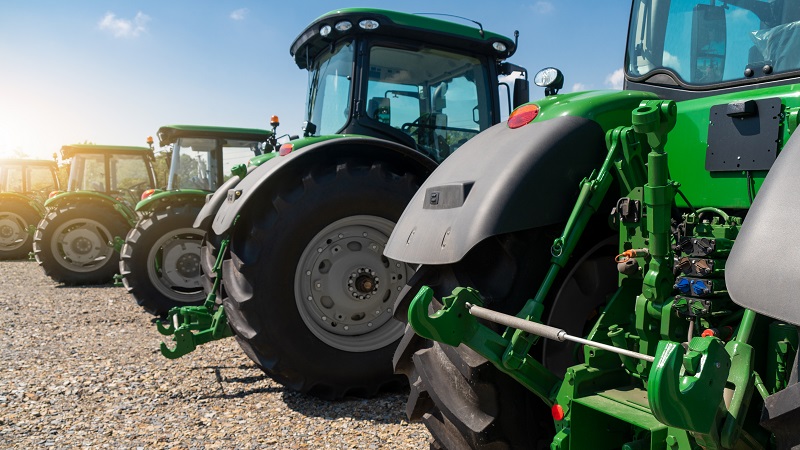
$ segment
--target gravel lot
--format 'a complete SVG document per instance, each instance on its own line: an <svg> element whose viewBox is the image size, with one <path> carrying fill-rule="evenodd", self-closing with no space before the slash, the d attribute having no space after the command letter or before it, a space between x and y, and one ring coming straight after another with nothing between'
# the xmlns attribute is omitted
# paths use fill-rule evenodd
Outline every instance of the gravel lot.
<svg viewBox="0 0 800 450"><path fill-rule="evenodd" d="M264 375L240 350L232 338L205 345L194 353L173 361L163 358L157 350L161 338L147 316L121 287L62 287L45 276L36 263L29 261L0 262L0 321L0 359L0 448L167 448L171 449L256 448L427 448L429 436L422 425L407 423L404 411L405 393L386 394L371 400L353 399L337 402L327 402L288 391Z"/></svg>

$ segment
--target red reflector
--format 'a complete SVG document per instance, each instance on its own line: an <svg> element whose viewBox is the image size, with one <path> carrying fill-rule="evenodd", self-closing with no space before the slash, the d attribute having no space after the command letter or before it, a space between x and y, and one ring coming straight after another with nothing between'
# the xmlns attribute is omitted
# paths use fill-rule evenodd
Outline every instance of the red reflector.
<svg viewBox="0 0 800 450"><path fill-rule="evenodd" d="M63 191L59 191L57 190L49 193L48 198L52 198L61 193Z"/></svg>
<svg viewBox="0 0 800 450"><path fill-rule="evenodd" d="M557 421L560 421L564 419L565 415L564 409L563 409L561 405L555 404L551 409L551 413L553 418Z"/></svg>
<svg viewBox="0 0 800 450"><path fill-rule="evenodd" d="M279 150L279 156L283 156L287 155L293 151L293 144L289 143L284 143L286 144L282 144Z"/></svg>
<svg viewBox="0 0 800 450"><path fill-rule="evenodd" d="M532 104L528 104L518 108L512 112L508 119L508 124L509 128L515 129L526 125L532 121L537 117L539 110L538 105Z"/></svg>
<svg viewBox="0 0 800 450"><path fill-rule="evenodd" d="M141 200L144 200L149 197L155 193L155 189L149 189L145 191L144 191L141 196Z"/></svg>

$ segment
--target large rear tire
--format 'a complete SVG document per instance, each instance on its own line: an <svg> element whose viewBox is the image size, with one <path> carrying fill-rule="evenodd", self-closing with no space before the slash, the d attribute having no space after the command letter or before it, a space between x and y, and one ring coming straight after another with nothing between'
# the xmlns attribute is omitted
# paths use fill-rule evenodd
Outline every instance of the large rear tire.
<svg viewBox="0 0 800 450"><path fill-rule="evenodd" d="M549 411L539 399L520 384L500 371L490 362L466 346L453 347L421 338L408 326L393 360L396 372L406 375L412 388L406 410L410 421L422 420L439 448L454 449L528 449L549 448L554 431ZM409 302L423 284L433 288L437 298L447 295L458 285L477 287L482 294L489 308L510 314L516 314L526 300L534 295L549 262L547 246L552 242L552 236L545 229L492 239L480 244L462 262L446 266L422 266L410 281L397 303L396 312L398 316L406 314ZM554 288L544 318L545 322L564 327L570 334L583 335L585 326L616 286L616 267L612 262L616 240L603 240L587 249L565 270ZM580 362L573 346L559 347L543 340L531 351L534 356L555 373L563 373L566 367ZM485 324L499 332L498 326ZM435 310L441 306L434 302Z"/></svg>
<svg viewBox="0 0 800 450"><path fill-rule="evenodd" d="M204 233L191 227L199 211L197 207L187 206L182 208L172 208L155 212L140 220L134 228L129 231L120 255L120 272L124 286L148 313L158 316L165 316L171 308L176 307L202 304L205 298L200 267L200 247Z"/></svg>
<svg viewBox="0 0 800 450"><path fill-rule="evenodd" d="M111 281L118 270L119 255L110 244L116 236L125 236L130 226L122 215L107 207L92 205L68 205L56 210L49 210L39 224L34 236L33 246L35 258L46 274L54 280L68 285L87 284L103 284Z"/></svg>
<svg viewBox="0 0 800 450"><path fill-rule="evenodd" d="M27 257L31 250L32 238L28 231L29 225L36 225L41 217L32 207L21 202L15 201L4 201L0 203L0 260L20 259Z"/></svg>
<svg viewBox="0 0 800 450"><path fill-rule="evenodd" d="M402 379L392 373L391 357L403 332L403 324L392 318L392 307L399 291L413 271L411 267L386 258L381 254L394 225L421 181L415 174L382 164L350 160L313 169L273 196L265 206L241 216L231 237L230 258L222 265L227 296L224 303L230 324L246 353L271 377L291 389L329 399L341 398L346 395L371 396L384 387L399 385Z"/></svg>

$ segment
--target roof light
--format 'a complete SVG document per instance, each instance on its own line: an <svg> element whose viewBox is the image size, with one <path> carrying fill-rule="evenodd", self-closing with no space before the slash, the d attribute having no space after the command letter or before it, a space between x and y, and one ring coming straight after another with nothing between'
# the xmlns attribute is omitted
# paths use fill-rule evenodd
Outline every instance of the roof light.
<svg viewBox="0 0 800 450"><path fill-rule="evenodd" d="M145 190L141 195L141 200L145 200L146 199L155 193L155 189L147 189L149 190Z"/></svg>
<svg viewBox="0 0 800 450"><path fill-rule="evenodd" d="M326 37L330 34L332 30L330 25L325 25L321 27L320 31L320 35L324 37Z"/></svg>
<svg viewBox="0 0 800 450"><path fill-rule="evenodd" d="M277 115L272 115L270 119L270 125L274 128L280 125L279 117Z"/></svg>
<svg viewBox="0 0 800 450"><path fill-rule="evenodd" d="M493 43L492 46L495 50L499 52L503 52L507 51L507 46L501 42L497 41Z"/></svg>
<svg viewBox="0 0 800 450"><path fill-rule="evenodd" d="M150 146L152 146L154 142L153 138L152 136L148 136L146 140L146 143Z"/></svg>
<svg viewBox="0 0 800 450"><path fill-rule="evenodd" d="M342 21L335 24L335 27L337 31L344 32L350 30L352 27L352 23L348 21Z"/></svg>
<svg viewBox="0 0 800 450"><path fill-rule="evenodd" d="M279 150L279 155L281 156L285 156L292 152L293 150L293 144L289 143L286 143L282 144Z"/></svg>
<svg viewBox="0 0 800 450"><path fill-rule="evenodd" d="M359 27L365 30L373 30L378 29L380 25L378 21L371 19L366 19L359 22Z"/></svg>
<svg viewBox="0 0 800 450"><path fill-rule="evenodd" d="M527 125L537 117L539 112L539 107L535 104L526 104L514 110L510 115L507 123L509 128L514 129Z"/></svg>

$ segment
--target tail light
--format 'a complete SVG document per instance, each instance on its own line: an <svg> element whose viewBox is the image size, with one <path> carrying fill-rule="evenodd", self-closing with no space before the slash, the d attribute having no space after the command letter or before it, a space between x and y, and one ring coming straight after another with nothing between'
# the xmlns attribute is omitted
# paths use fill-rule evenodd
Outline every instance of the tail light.
<svg viewBox="0 0 800 450"><path fill-rule="evenodd" d="M155 189L148 189L143 192L141 196L141 200L145 200L146 199L155 193Z"/></svg>
<svg viewBox="0 0 800 450"><path fill-rule="evenodd" d="M514 110L510 115L507 123L509 128L515 129L526 125L532 121L538 116L539 108L537 104L526 104Z"/></svg>
<svg viewBox="0 0 800 450"><path fill-rule="evenodd" d="M279 150L279 156L283 156L287 155L293 151L293 144L289 143L285 143L283 144L282 144Z"/></svg>
<svg viewBox="0 0 800 450"><path fill-rule="evenodd" d="M49 199L54 197L59 194L63 192L64 191L54 190L56 191L51 191L48 196Z"/></svg>

